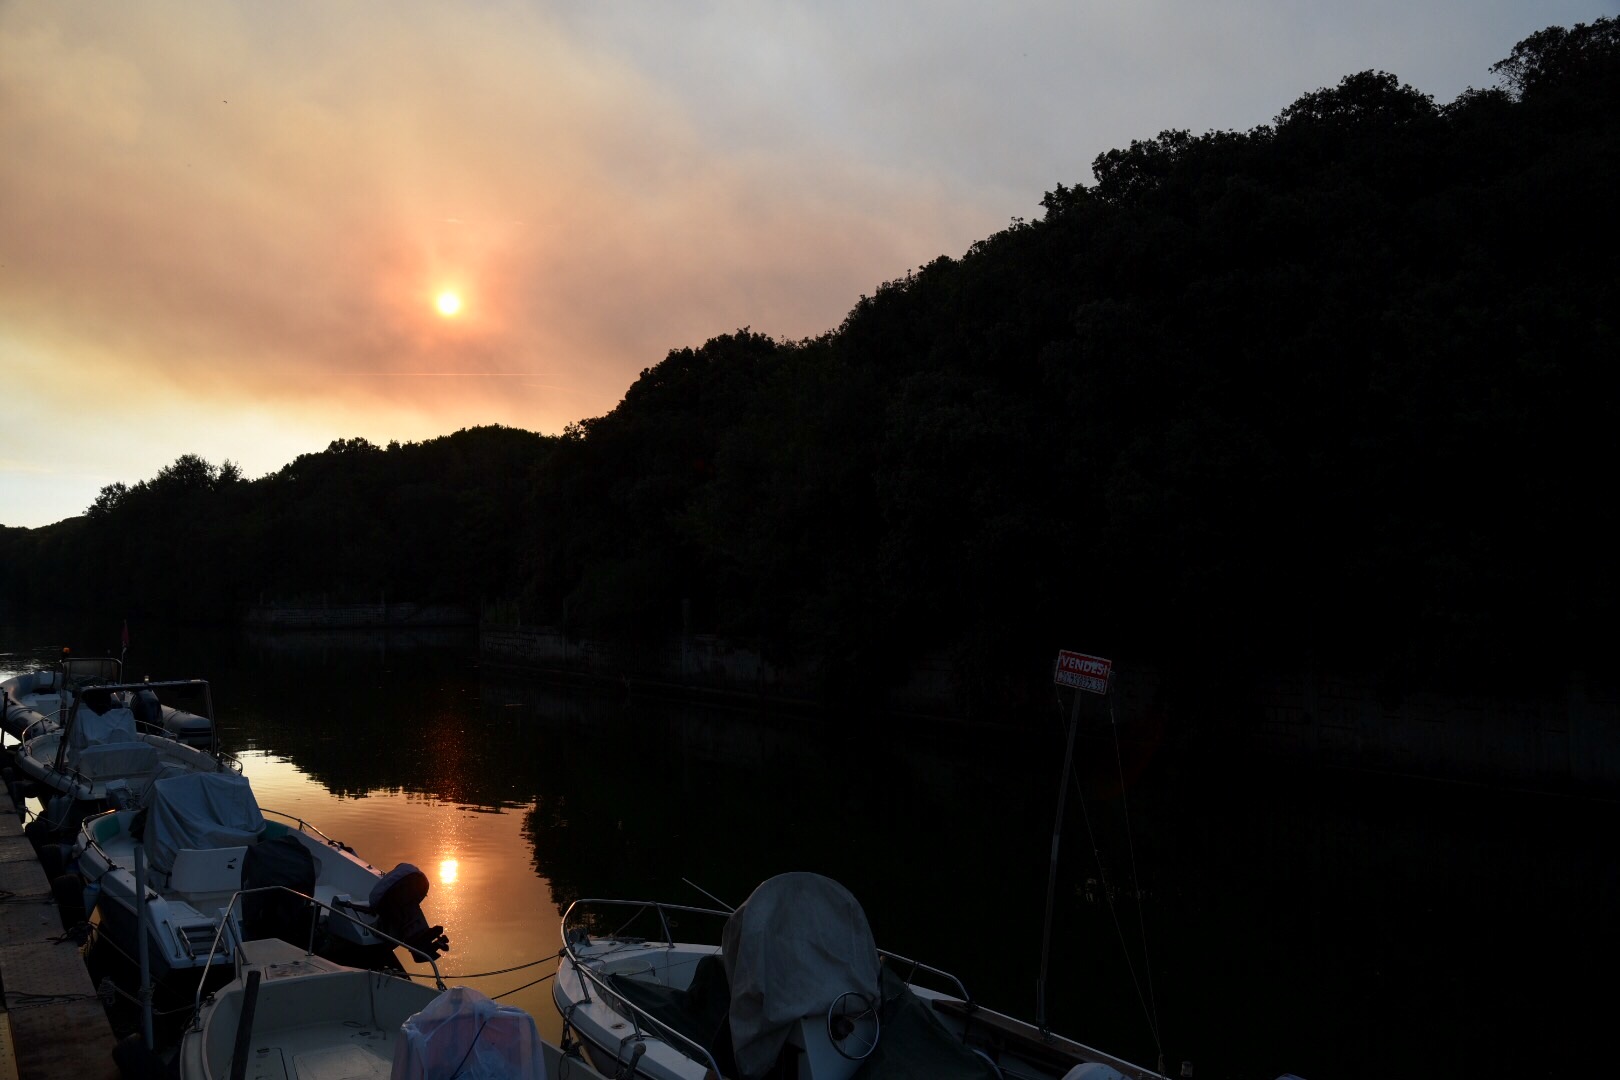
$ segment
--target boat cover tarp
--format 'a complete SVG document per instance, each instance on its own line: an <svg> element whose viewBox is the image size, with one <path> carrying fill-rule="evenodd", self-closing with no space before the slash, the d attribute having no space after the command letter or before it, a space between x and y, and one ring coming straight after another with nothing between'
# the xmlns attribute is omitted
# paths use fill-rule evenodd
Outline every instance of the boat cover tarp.
<svg viewBox="0 0 1620 1080"><path fill-rule="evenodd" d="M181 849L205 849L253 844L266 824L247 778L233 772L198 772L161 778L151 786L143 837L150 866L165 874L173 867L175 852Z"/></svg>
<svg viewBox="0 0 1620 1080"><path fill-rule="evenodd" d="M877 1044L855 1073L851 1080L999 1080L1000 1074L988 1061L966 1046L945 1027L926 1002L913 993L900 977L886 967L882 971L883 1004L880 1011L879 1038Z"/></svg>
<svg viewBox="0 0 1620 1080"><path fill-rule="evenodd" d="M457 986L439 995L433 1002L403 1022L395 1047L390 1080L425 1080L454 1077L458 1080L507 1080L514 1077L546 1079L547 1075L541 1040L533 1017L517 1007L500 1005L473 988Z"/></svg>
<svg viewBox="0 0 1620 1080"><path fill-rule="evenodd" d="M241 887L247 890L277 886L309 896L314 895L317 879L317 866L313 854L295 835L285 834L249 846L242 862ZM244 939L277 938L298 944L308 942L316 911L311 903L288 892L277 891L245 895L240 899Z"/></svg>
<svg viewBox="0 0 1620 1080"><path fill-rule="evenodd" d="M695 965L691 981L684 989L629 975L614 973L607 977L614 990L655 1019L709 1052L724 1075L735 1074L728 1023L730 990L720 955L710 954L702 957Z"/></svg>
<svg viewBox="0 0 1620 1080"><path fill-rule="evenodd" d="M887 967L881 969L882 1002L878 1044L855 1072L852 1080L1000 1080L995 1068L953 1035L924 1000L915 995L900 976ZM614 989L633 1004L710 1052L723 1075L736 1075L727 1023L730 992L719 956L711 955L698 960L690 985L683 990L641 977L614 973L607 977Z"/></svg>
<svg viewBox="0 0 1620 1080"><path fill-rule="evenodd" d="M77 710L69 737L70 749L75 750L121 742L137 741L135 716L130 709L121 707L110 709L104 713L99 714L87 706L81 705Z"/></svg>
<svg viewBox="0 0 1620 1080"><path fill-rule="evenodd" d="M745 1080L757 1080L773 1067L794 1024L803 1017L823 1017L838 996L854 990L877 1002L879 989L879 958L866 916L853 895L839 883L818 874L797 872L775 876L762 883L727 921L722 938L722 955L731 990L729 1017L738 1073Z"/></svg>

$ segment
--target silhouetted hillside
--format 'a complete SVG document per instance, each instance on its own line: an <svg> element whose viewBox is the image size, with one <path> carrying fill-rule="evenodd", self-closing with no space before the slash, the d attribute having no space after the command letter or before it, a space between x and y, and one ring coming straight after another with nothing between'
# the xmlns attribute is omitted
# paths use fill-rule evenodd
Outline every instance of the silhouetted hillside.
<svg viewBox="0 0 1620 1080"><path fill-rule="evenodd" d="M341 442L256 482L187 458L135 489L108 489L86 517L44 530L0 532L8 593L26 603L131 604L220 617L261 593L519 600L523 619L624 640L703 630L825 665L828 686L859 691L925 653L948 651L984 697L1038 683L1059 644L1141 656L1369 666L1398 681L1451 673L1522 678L1537 669L1592 661L1615 604L1616 502L1602 494L1620 423L1608 378L1616 348L1616 122L1620 29L1603 20L1531 36L1494 70L1504 85L1442 105L1385 72L1364 72L1299 98L1268 125L1245 132L1168 132L1097 157L1092 186L1059 186L1042 200L1044 214L882 286L823 337L788 343L743 330L671 354L629 388L620 406L553 439L488 427L405 448Z"/></svg>
<svg viewBox="0 0 1620 1080"><path fill-rule="evenodd" d="M472 603L509 595L527 555L525 537L536 470L558 440L516 429L493 426L470 429L423 443L390 444L385 450L362 439L336 440L324 452L302 455L279 471L249 482L229 461L221 467L187 454L149 481L107 486L84 516L44 528L1 532L6 598L14 611L88 610L111 616L139 613L202 621L233 619L259 598L287 600L451 600Z"/></svg>

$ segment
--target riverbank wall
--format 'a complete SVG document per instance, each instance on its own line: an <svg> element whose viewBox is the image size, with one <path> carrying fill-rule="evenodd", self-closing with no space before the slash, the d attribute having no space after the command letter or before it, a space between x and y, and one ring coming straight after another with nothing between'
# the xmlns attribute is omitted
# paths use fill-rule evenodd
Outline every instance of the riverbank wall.
<svg viewBox="0 0 1620 1080"><path fill-rule="evenodd" d="M1368 679L1332 672L1258 672L1218 689L1190 685L1148 665L1117 666L1108 706L1084 710L1091 726L1119 723L1122 738L1139 743L1173 743L1193 748L1209 743L1324 766L1606 798L1620 798L1620 690L1575 672L1536 691L1460 693L1411 690L1396 696ZM776 709L816 709L821 703L816 669L775 665L756 652L708 635L693 635L652 646L631 647L572 639L556 628L485 625L478 630L480 660L554 678L624 686L632 690ZM955 721L985 719L972 713L948 657L927 657L869 710Z"/></svg>
<svg viewBox="0 0 1620 1080"><path fill-rule="evenodd" d="M1420 775L1455 781L1517 785L1539 790L1620 798L1620 691L1573 672L1540 692L1498 693L1441 693L1416 689L1394 698L1351 677L1335 674L1270 676L1258 683L1248 738L1259 746L1329 765Z"/></svg>
<svg viewBox="0 0 1620 1080"><path fill-rule="evenodd" d="M740 648L712 635L692 635L658 644L627 645L575 639L552 627L493 626L486 624L479 629L479 653L483 660L576 680L631 685L674 694L787 706L807 706L816 701L814 669L771 664L759 651Z"/></svg>
<svg viewBox="0 0 1620 1080"><path fill-rule="evenodd" d="M269 631L300 630L396 629L439 627L468 627L476 625L477 617L472 609L456 605L441 605L380 601L376 603L294 604L272 603L256 605L247 612L244 623L250 630Z"/></svg>

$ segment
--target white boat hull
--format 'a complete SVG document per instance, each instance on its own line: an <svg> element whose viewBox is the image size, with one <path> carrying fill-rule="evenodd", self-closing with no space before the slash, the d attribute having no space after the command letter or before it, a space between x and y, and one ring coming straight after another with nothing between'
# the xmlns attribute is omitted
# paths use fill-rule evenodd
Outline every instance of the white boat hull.
<svg viewBox="0 0 1620 1080"><path fill-rule="evenodd" d="M237 976L214 993L182 1040L178 1063L179 1080L229 1080L239 1040L247 1057L246 1080L386 1080L391 1076L404 1022L433 1003L441 992L433 986L335 964L282 942L267 941L244 943ZM541 1076L555 1080L604 1080L603 1075L553 1044L541 1041ZM253 972L259 975L250 1010L246 1009ZM247 1033L241 1031L244 1014L252 1012Z"/></svg>
<svg viewBox="0 0 1620 1080"><path fill-rule="evenodd" d="M85 882L87 912L94 910L104 942L135 962L143 926L153 980L159 983L188 971L194 977L210 965L222 967L234 961L232 941L242 935L240 909L231 910L234 933L221 932L222 919L241 883L246 848L178 852L174 869L169 875L152 875L143 914L138 912L134 858L135 840L128 834L133 811L110 811L84 820L74 851L76 867ZM318 870L314 898L327 906L345 908L351 902L364 905L382 874L354 854L315 835L273 820L260 839L281 835L294 836L313 856ZM370 930L375 916L356 911L353 918L331 917L319 929L354 949L387 952L384 941Z"/></svg>
<svg viewBox="0 0 1620 1080"><path fill-rule="evenodd" d="M188 772L221 772L232 768L230 761L172 738L140 732L133 741L112 747L101 747L92 764L82 763L77 767L64 758L62 768L58 768L58 754L61 744L61 731L53 729L30 739L15 750L16 768L21 775L53 795L64 795L79 803L106 804L110 785L121 781L132 800L138 800L148 786L158 778Z"/></svg>
<svg viewBox="0 0 1620 1080"><path fill-rule="evenodd" d="M748 983L744 965L760 961L739 934L725 948L738 950L725 962L721 945L613 935L592 936L590 926L624 926L653 914L650 925L664 929L702 917L726 919L729 913L645 902L580 900L563 919L564 948L551 992L567 1031L577 1033L600 1071L652 1080L702 1080L737 1076L748 1039L739 1025L764 1014L780 1033L780 1055L772 1068L801 1080L849 1080L857 1074L877 1080L894 1072L914 1077L920 1068L953 1076L1018 1078L1028 1080L1165 1080L1159 1073L971 1002L960 982L943 971L879 950L878 1002L856 988L840 993L842 974L824 1000L819 985L806 994L821 1002L802 1011L783 1009L770 984ZM839 935L812 937L801 923L780 923L770 927L771 948L811 950L818 965L826 954L820 946ZM792 981L781 984L790 1001L806 985L792 961L769 953L772 970ZM731 935L740 913L725 928Z"/></svg>

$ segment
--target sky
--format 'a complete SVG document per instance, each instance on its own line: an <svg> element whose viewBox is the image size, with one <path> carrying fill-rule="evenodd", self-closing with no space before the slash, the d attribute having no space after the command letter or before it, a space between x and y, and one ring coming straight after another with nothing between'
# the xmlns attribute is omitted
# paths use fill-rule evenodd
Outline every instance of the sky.
<svg viewBox="0 0 1620 1080"><path fill-rule="evenodd" d="M1270 120L1297 97L1364 69L1388 70L1440 102L1496 82L1488 68L1535 30L1620 14L1620 0L898 0L615 2L611 0L129 0L0 0L0 525L36 527L84 512L104 484L140 482L187 452L259 477L338 438L417 441L492 422L549 433L611 410L638 376L670 352L740 328L792 340L834 329L861 296L941 255L957 256L1018 218L1037 218L1045 191L1089 181L1096 155L1170 128L1246 130Z"/></svg>

